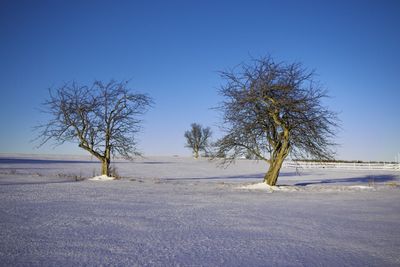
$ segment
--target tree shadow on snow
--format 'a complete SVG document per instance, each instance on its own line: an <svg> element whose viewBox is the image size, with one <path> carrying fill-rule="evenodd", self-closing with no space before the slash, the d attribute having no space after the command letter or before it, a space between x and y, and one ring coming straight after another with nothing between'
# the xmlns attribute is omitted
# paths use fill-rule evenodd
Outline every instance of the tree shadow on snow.
<svg viewBox="0 0 400 267"><path fill-rule="evenodd" d="M20 181L16 180L11 182L10 181L2 182L0 179L0 186L11 186L30 185L43 185L54 184L73 183L80 182L80 180L74 180L70 179L71 180L48 181Z"/></svg>
<svg viewBox="0 0 400 267"><path fill-rule="evenodd" d="M79 160L61 160L41 159L35 159L15 158L0 158L0 164L66 164L70 163L68 164L74 163L72 164L81 163L86 163L84 164L90 163L94 163L98 165L99 161Z"/></svg>
<svg viewBox="0 0 400 267"><path fill-rule="evenodd" d="M93 160L72 160L64 159L66 160L52 159L39 159L19 158L0 158L0 164L88 164L86 163L95 164L100 164L100 161L95 159ZM125 164L123 163L129 164L133 163L134 164L158 165L159 164L171 164L174 162L160 161L125 161L117 160L113 159L111 163Z"/></svg>
<svg viewBox="0 0 400 267"><path fill-rule="evenodd" d="M265 173L257 173L257 174L237 175L221 176L201 177L181 178L166 178L163 180L172 181L181 181L206 180L228 180L233 179L231 180L240 179L263 179L265 175ZM299 175L295 172L284 172L286 173L282 173L278 176L287 176L287 177L291 176L295 176Z"/></svg>
<svg viewBox="0 0 400 267"><path fill-rule="evenodd" d="M162 161L153 161L135 162L134 161L130 163L138 164L153 165L171 164L174 162Z"/></svg>
<svg viewBox="0 0 400 267"><path fill-rule="evenodd" d="M393 181L400 179L395 175L367 175L369 176L359 177L346 178L334 179L328 179L319 181L311 182L306 182L296 183L295 186L303 186L319 184L326 184L345 183L343 184L349 183L353 184L354 183L381 183Z"/></svg>

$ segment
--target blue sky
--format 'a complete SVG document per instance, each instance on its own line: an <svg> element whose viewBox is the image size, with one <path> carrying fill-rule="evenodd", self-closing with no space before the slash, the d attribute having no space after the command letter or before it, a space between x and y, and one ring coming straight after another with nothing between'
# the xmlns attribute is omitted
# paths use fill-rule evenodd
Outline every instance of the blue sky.
<svg viewBox="0 0 400 267"><path fill-rule="evenodd" d="M299 61L318 73L318 79L327 87L332 98L326 101L326 105L339 112L343 128L338 134L338 158L345 159L378 160L392 161L400 150L400 1L103 1L4 1L0 1L0 115L0 152L75 154L85 154L74 145L65 145L55 148L48 146L37 149L30 141L35 135L31 127L47 118L37 110L47 94L47 89L72 80L88 84L94 80L131 79L130 85L134 90L147 93L154 98L155 105L145 117L144 130L140 137L140 148L147 155L191 155L184 145L183 133L193 121L212 127L217 138L219 115L210 107L215 107L221 99L217 91L222 82L218 73L253 57L269 54L279 61Z"/></svg>

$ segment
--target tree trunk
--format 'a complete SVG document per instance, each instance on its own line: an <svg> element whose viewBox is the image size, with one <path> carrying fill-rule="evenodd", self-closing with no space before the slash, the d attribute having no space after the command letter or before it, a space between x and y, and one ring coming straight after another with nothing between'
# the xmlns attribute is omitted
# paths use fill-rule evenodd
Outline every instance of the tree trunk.
<svg viewBox="0 0 400 267"><path fill-rule="evenodd" d="M102 160L101 175L105 175L109 176L109 172L110 160L105 158L105 159Z"/></svg>
<svg viewBox="0 0 400 267"><path fill-rule="evenodd" d="M273 161L271 161L268 171L264 177L264 182L271 186L275 186L277 182L279 174L284 158L278 158Z"/></svg>
<svg viewBox="0 0 400 267"><path fill-rule="evenodd" d="M193 157L196 159L200 158L199 157L199 152L196 148L193 152Z"/></svg>
<svg viewBox="0 0 400 267"><path fill-rule="evenodd" d="M289 144L288 131L285 131L285 139L281 145L279 145L277 150L275 151L274 152L272 157L270 161L270 165L268 171L265 176L264 178L264 182L271 186L275 186L277 182L280 170L283 162L289 153L290 146Z"/></svg>

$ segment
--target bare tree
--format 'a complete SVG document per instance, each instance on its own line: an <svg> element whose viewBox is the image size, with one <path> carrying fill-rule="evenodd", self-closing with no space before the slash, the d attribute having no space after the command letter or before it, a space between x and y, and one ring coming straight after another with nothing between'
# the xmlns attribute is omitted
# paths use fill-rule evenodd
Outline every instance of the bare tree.
<svg viewBox="0 0 400 267"><path fill-rule="evenodd" d="M112 81L108 83L103 83L100 81L95 81L92 86L79 85L75 82L65 84L58 88L49 90L49 97L43 104L43 112L48 113L50 118L48 122L36 127L39 132L38 139L41 146L51 140L55 141L55 145L60 145L67 141L77 142L80 148L84 149L101 161L102 165L101 170L102 175L110 175L110 167L111 157L115 155L119 155L127 159L132 159L132 156L139 154L136 148L135 134L141 129L140 125L142 121L140 117L146 112L152 101L147 95L136 93L131 93L127 87L127 81L120 82Z"/></svg>
<svg viewBox="0 0 400 267"><path fill-rule="evenodd" d="M264 57L253 60L251 64L240 64L240 71L221 72L221 76L226 81L219 92L225 99L218 108L223 112L223 129L226 135L216 142L217 154L224 155L224 163L231 163L235 158L252 154L258 159L265 160L269 165L269 169L264 178L264 182L271 186L276 184L282 164L289 153L296 158L332 159L334 155L332 148L334 144L333 140L337 126L337 115L323 106L321 100L327 96L326 92L314 78L314 73L306 69L299 63L277 63L270 57Z"/></svg>
<svg viewBox="0 0 400 267"><path fill-rule="evenodd" d="M211 129L208 127L205 128L200 125L196 123L192 123L191 126L191 130L185 132L186 144L185 146L192 149L194 158L198 158L199 156L199 152L201 151L205 151L203 152L208 153L208 147L210 146L209 142L210 136L211 138L212 133Z"/></svg>

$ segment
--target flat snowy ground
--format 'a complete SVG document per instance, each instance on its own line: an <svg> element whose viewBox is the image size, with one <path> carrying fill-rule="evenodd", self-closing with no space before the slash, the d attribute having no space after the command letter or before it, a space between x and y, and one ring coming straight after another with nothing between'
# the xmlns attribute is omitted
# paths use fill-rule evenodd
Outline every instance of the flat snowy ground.
<svg viewBox="0 0 400 267"><path fill-rule="evenodd" d="M83 157L69 157L21 156L3 155L0 160L0 266L69 266L74 265L179 266L400 266L400 171L361 171L320 169L300 170L300 176L292 169L282 169L278 184L282 185L278 191L240 189L247 185L260 182L267 167L261 162L242 160L226 169L217 168L215 163L205 160L171 157L151 157L131 162L119 162L114 165L123 179L116 181L90 181L86 179L98 175L100 165L94 160Z"/></svg>

